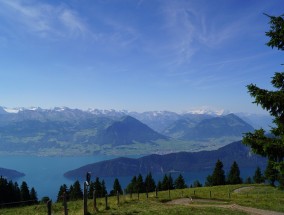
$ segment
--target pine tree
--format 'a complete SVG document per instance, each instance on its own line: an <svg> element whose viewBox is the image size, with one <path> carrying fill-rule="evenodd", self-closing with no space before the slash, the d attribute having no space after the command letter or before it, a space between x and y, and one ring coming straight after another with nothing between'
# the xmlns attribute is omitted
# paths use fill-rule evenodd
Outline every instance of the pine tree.
<svg viewBox="0 0 284 215"><path fill-rule="evenodd" d="M65 192L66 196L68 193L68 189L66 184L62 184L64 185L61 185L57 196L57 202L62 202L63 200L63 196Z"/></svg>
<svg viewBox="0 0 284 215"><path fill-rule="evenodd" d="M173 179L171 175L172 174L167 175L165 174L162 181L162 185L161 186L162 190L169 190L174 189L174 184Z"/></svg>
<svg viewBox="0 0 284 215"><path fill-rule="evenodd" d="M146 192L151 192L155 191L156 185L151 173L150 171L149 175L148 173L145 179L145 184Z"/></svg>
<svg viewBox="0 0 284 215"><path fill-rule="evenodd" d="M165 174L161 183L161 190L168 190L169 188L169 180L167 175Z"/></svg>
<svg viewBox="0 0 284 215"><path fill-rule="evenodd" d="M225 185L225 174L223 168L223 163L218 159L216 163L215 168L211 177L212 177L212 186Z"/></svg>
<svg viewBox="0 0 284 215"><path fill-rule="evenodd" d="M192 187L202 187L202 184L197 180L195 180Z"/></svg>
<svg viewBox="0 0 284 215"><path fill-rule="evenodd" d="M228 176L227 183L230 184L241 184L242 182L242 180L240 176L240 171L237 163L236 162L235 160L232 165Z"/></svg>
<svg viewBox="0 0 284 215"><path fill-rule="evenodd" d="M71 200L76 200L83 199L83 192L81 188L80 182L77 179L72 186L71 184L69 191L70 199Z"/></svg>
<svg viewBox="0 0 284 215"><path fill-rule="evenodd" d="M208 175L206 179L205 186L213 186L213 180L212 175Z"/></svg>
<svg viewBox="0 0 284 215"><path fill-rule="evenodd" d="M157 184L157 188L160 192L161 191L163 190L162 186L162 182L160 181L159 180Z"/></svg>
<svg viewBox="0 0 284 215"><path fill-rule="evenodd" d="M103 179L101 183L102 187L101 192L102 197L106 196L107 194L107 192L105 182Z"/></svg>
<svg viewBox="0 0 284 215"><path fill-rule="evenodd" d="M21 201L28 201L32 198L30 198L30 194L28 186L26 182L24 181L23 181L20 188L21 196Z"/></svg>
<svg viewBox="0 0 284 215"><path fill-rule="evenodd" d="M274 117L274 121L275 127L271 129L272 136L267 136L264 130L262 129L255 130L254 133L249 132L245 135L243 139L243 143L251 147L254 152L262 156L267 157L270 161L273 166L278 170L279 174L279 182L281 187L284 187L284 165L284 138L283 140L284 132L284 72L276 72L273 77L271 82L276 91L270 90L262 89L253 84L248 85L247 87L250 94L255 99L254 103L261 106L265 110L269 111L270 115ZM270 30L266 34L271 40L266 44L272 48L276 47L279 50L284 50L284 15L276 17L267 15L270 19Z"/></svg>
<svg viewBox="0 0 284 215"><path fill-rule="evenodd" d="M113 190L111 191L110 195L117 195L117 191L119 194L123 194L123 192L120 184L118 179L116 178L115 178L113 186Z"/></svg>
<svg viewBox="0 0 284 215"><path fill-rule="evenodd" d="M187 186L183 177L180 173L179 175L176 179L174 183L174 188L177 189L182 189L187 188Z"/></svg>
<svg viewBox="0 0 284 215"><path fill-rule="evenodd" d="M254 182L258 184L261 183L263 183L264 182L264 178L262 174L261 170L258 166L253 177Z"/></svg>
<svg viewBox="0 0 284 215"><path fill-rule="evenodd" d="M131 181L128 185L127 188L127 192L131 194L137 192L137 187L136 189L137 185L137 177L135 176L134 175Z"/></svg>
<svg viewBox="0 0 284 215"><path fill-rule="evenodd" d="M139 174L137 178L136 186L137 190L137 192L141 193L145 192L145 186L143 180L143 178L141 174Z"/></svg>
<svg viewBox="0 0 284 215"><path fill-rule="evenodd" d="M30 191L30 199L34 201L34 203L38 203L38 200L37 193L34 188L33 186Z"/></svg>
<svg viewBox="0 0 284 215"><path fill-rule="evenodd" d="M172 190L173 188L174 190L174 184L173 179L171 175L172 174L169 174L168 181L168 189Z"/></svg>

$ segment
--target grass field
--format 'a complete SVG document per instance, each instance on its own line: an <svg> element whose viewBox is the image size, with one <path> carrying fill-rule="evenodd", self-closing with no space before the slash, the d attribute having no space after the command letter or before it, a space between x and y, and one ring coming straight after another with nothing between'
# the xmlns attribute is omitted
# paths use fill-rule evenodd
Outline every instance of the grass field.
<svg viewBox="0 0 284 215"><path fill-rule="evenodd" d="M133 194L131 199L130 195L120 196L120 202L118 206L117 201L117 197L108 197L108 208L106 209L105 198L97 199L97 204L98 212L94 211L92 198L88 200L88 210L90 214L248 214L238 210L234 210L229 208L219 207L219 205L230 205L234 204L261 209L284 212L284 192L272 187L264 185L226 185L226 186L191 188L180 190L174 190L170 191L170 196L168 191L158 192L158 198L155 197L155 193L150 193L148 199L146 198L146 194L140 194L138 199L138 194ZM8 208L0 209L0 214L11 215L38 215L47 214L47 208L45 204L36 205L10 209ZM80 201L68 202L68 215L79 215L83 214L83 200ZM193 202L190 204L168 204L171 200L180 198L192 198ZM52 206L52 214L64 214L62 203L54 203ZM202 200L206 199L210 201L199 202L200 198Z"/></svg>

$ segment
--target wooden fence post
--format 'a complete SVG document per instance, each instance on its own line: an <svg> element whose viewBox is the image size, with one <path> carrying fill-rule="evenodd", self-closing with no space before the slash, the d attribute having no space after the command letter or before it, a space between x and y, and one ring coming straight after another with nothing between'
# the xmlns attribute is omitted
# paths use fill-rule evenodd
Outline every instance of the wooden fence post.
<svg viewBox="0 0 284 215"><path fill-rule="evenodd" d="M97 207L96 196L96 190L94 190L93 193L93 201L94 211L98 212L96 211L98 211Z"/></svg>
<svg viewBox="0 0 284 215"><path fill-rule="evenodd" d="M171 198L170 189L168 189L168 193L170 199Z"/></svg>
<svg viewBox="0 0 284 215"><path fill-rule="evenodd" d="M105 208L107 211L108 207L108 195L106 193L105 198L105 206L106 204Z"/></svg>
<svg viewBox="0 0 284 215"><path fill-rule="evenodd" d="M210 192L210 200L211 198L211 190Z"/></svg>
<svg viewBox="0 0 284 215"><path fill-rule="evenodd" d="M156 195L156 198L158 198L158 189L156 187L155 191Z"/></svg>
<svg viewBox="0 0 284 215"><path fill-rule="evenodd" d="M50 199L47 203L47 205L48 215L51 215L51 208L52 202Z"/></svg>
<svg viewBox="0 0 284 215"><path fill-rule="evenodd" d="M84 191L83 195L84 201L84 215L87 215L88 214L87 201L88 196L87 189L87 182L84 182Z"/></svg>
<svg viewBox="0 0 284 215"><path fill-rule="evenodd" d="M67 199L66 194L64 191L63 196L63 201L64 211L64 215L68 215Z"/></svg>
<svg viewBox="0 0 284 215"><path fill-rule="evenodd" d="M119 199L120 201L119 196L119 192L117 190L117 204L118 206L120 202Z"/></svg>

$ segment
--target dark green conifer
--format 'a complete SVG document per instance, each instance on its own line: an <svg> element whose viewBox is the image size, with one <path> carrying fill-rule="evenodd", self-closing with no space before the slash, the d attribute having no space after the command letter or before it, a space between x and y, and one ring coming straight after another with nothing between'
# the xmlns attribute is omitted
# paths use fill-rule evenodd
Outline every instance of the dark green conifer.
<svg viewBox="0 0 284 215"><path fill-rule="evenodd" d="M149 175L148 173L145 179L145 184L146 192L151 192L155 191L156 187L156 185L151 173L150 171Z"/></svg>
<svg viewBox="0 0 284 215"><path fill-rule="evenodd" d="M260 168L261 167L257 167L257 168L253 177L254 182L258 184L261 183L263 183L265 180Z"/></svg>
<svg viewBox="0 0 284 215"><path fill-rule="evenodd" d="M183 177L180 173L179 175L176 179L174 183L174 188L177 189L182 189L187 188L187 186Z"/></svg>
<svg viewBox="0 0 284 215"><path fill-rule="evenodd" d="M227 184L241 184L242 182L242 180L240 176L240 171L237 163L235 162L237 161L234 161L230 169L230 171L228 175Z"/></svg>

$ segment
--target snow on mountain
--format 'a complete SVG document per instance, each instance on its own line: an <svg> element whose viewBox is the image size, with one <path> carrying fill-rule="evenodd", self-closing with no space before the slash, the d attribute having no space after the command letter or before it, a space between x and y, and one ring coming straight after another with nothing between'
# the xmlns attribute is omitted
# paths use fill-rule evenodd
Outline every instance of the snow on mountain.
<svg viewBox="0 0 284 215"><path fill-rule="evenodd" d="M185 112L185 113L194 114L203 114L217 116L228 115L226 114L232 113L226 110L222 109L217 110L206 106L203 106L203 107L191 109L191 110Z"/></svg>

